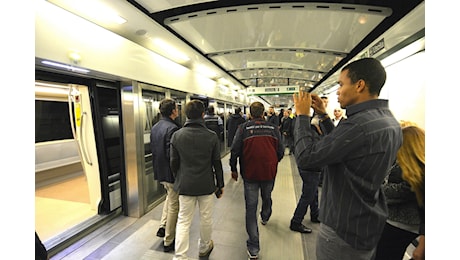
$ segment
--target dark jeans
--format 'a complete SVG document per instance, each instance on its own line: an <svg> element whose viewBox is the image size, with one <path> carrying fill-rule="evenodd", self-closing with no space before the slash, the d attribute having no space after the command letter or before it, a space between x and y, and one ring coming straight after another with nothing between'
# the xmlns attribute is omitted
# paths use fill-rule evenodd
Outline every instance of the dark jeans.
<svg viewBox="0 0 460 260"><path fill-rule="evenodd" d="M309 171L298 169L303 182L302 187L302 193L295 209L293 218L291 220L292 223L298 224L302 223L302 222L307 211L308 207L310 207L310 218L317 218L319 214L318 201L318 186L320 175L320 171Z"/></svg>
<svg viewBox="0 0 460 260"><path fill-rule="evenodd" d="M246 229L249 237L247 241L247 248L249 252L253 255L257 255L260 249L259 242L259 234L257 220L257 211L259 195L259 188L261 193L262 205L260 214L263 221L268 221L272 213L272 203L271 194L274 187L274 180L272 181L254 182L250 182L244 181L244 191L246 211Z"/></svg>
<svg viewBox="0 0 460 260"><path fill-rule="evenodd" d="M293 145L294 143L293 136L289 136L283 135L283 139L284 147L287 148L285 147L289 148L289 153L292 154L294 153L294 145Z"/></svg>

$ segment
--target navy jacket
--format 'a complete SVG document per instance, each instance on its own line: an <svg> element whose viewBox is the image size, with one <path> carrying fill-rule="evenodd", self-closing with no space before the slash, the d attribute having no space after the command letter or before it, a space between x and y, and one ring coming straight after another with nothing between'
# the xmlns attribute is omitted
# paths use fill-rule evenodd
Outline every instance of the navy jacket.
<svg viewBox="0 0 460 260"><path fill-rule="evenodd" d="M246 120L239 114L232 114L229 118L227 122L227 128L228 132L227 143L228 147L231 147L234 137L234 136L239 125L245 122Z"/></svg>
<svg viewBox="0 0 460 260"><path fill-rule="evenodd" d="M154 179L160 182L164 181L170 183L174 183L175 179L170 168L170 142L172 134L179 129L179 125L169 117L163 117L152 127L150 137L150 145L152 153L152 158L154 174Z"/></svg>

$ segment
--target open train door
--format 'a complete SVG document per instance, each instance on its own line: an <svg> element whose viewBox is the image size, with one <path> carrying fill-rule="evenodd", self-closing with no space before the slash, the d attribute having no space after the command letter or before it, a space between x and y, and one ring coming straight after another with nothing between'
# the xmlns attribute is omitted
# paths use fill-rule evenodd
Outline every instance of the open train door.
<svg viewBox="0 0 460 260"><path fill-rule="evenodd" d="M91 108L89 94L87 86L77 85L71 84L69 90L69 109L73 135L78 147L82 163L82 165L88 185L91 210L97 210L101 198L101 189L98 159L95 139Z"/></svg>
<svg viewBox="0 0 460 260"><path fill-rule="evenodd" d="M116 82L109 82L90 79L83 79L41 71L37 71L35 85L35 228L47 248L52 252L56 252L69 245L85 235L85 231L89 230L122 213L127 204L123 200L125 189L122 132L120 125L119 92Z"/></svg>
<svg viewBox="0 0 460 260"><path fill-rule="evenodd" d="M52 251L58 249L87 228L102 219L98 209L103 196L99 155L96 149L96 133L93 119L94 115L90 103L89 87L85 84L74 85L67 82L53 81L47 78L35 80L35 228L47 248Z"/></svg>

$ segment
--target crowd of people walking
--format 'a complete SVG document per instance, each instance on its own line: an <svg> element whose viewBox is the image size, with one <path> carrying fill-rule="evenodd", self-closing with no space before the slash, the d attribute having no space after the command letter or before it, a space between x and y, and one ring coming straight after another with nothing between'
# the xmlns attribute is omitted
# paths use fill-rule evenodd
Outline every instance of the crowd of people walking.
<svg viewBox="0 0 460 260"><path fill-rule="evenodd" d="M414 239L419 238L419 244L413 254L413 259L424 259L424 130L415 126L402 126L388 108L388 100L378 98L386 79L386 71L377 59L366 58L350 63L343 68L338 79L339 87L337 92L340 108L334 108L334 117L330 117L326 111L328 98L300 90L293 95L294 109L285 109L279 115L271 105L266 112L263 103L253 102L249 107L249 118L244 118L240 108L236 108L226 123L227 143L231 153L229 162L232 180L242 179L244 184L245 220L248 238L246 242L248 259L258 259L260 248L258 224L266 225L272 214L272 193L278 170L278 165L288 148L288 156L293 156L303 183L301 195L288 227L293 231L307 234L313 231L302 223L309 207L311 223L319 223L316 248L317 259L401 259L407 247ZM156 170L167 173L168 179L157 179L163 183L168 195L160 228L166 227L164 242L165 251L175 250L174 259L186 259L189 245L188 237L195 204L200 208L200 227L199 256L208 256L213 249L212 222L213 196L223 197L223 174L219 150L223 122L220 117L216 116L212 107L206 109L201 101L193 100L186 104L187 121L182 128L174 124L174 103L162 111L163 119L152 128L152 151L156 151L154 165L159 163L166 168ZM318 186L322 186L321 198L318 197ZM258 213L259 193L262 204ZM341 110L346 109L346 118ZM158 150L160 140L162 152ZM157 154L163 154L160 161ZM176 246L169 246L174 241Z"/></svg>

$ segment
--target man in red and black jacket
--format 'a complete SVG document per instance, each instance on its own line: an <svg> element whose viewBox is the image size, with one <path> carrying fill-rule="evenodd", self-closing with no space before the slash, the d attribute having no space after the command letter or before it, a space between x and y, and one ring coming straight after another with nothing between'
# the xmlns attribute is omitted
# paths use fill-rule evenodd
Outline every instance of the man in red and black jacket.
<svg viewBox="0 0 460 260"><path fill-rule="evenodd" d="M271 196L277 171L278 162L283 158L284 152L284 148L281 139L281 135L278 126L266 121L263 116L264 110L263 104L259 102L255 102L250 105L250 110L251 120L239 125L234 138L231 149L230 166L232 173L232 177L235 181L238 179L237 162L239 157L240 172L244 182L244 188L246 208L246 229L249 237L247 241L247 252L250 259L257 259L260 250L259 241L259 235L257 221L257 211L259 188L261 193L262 203L262 208L260 214L262 224L266 225L272 213L272 201Z"/></svg>

